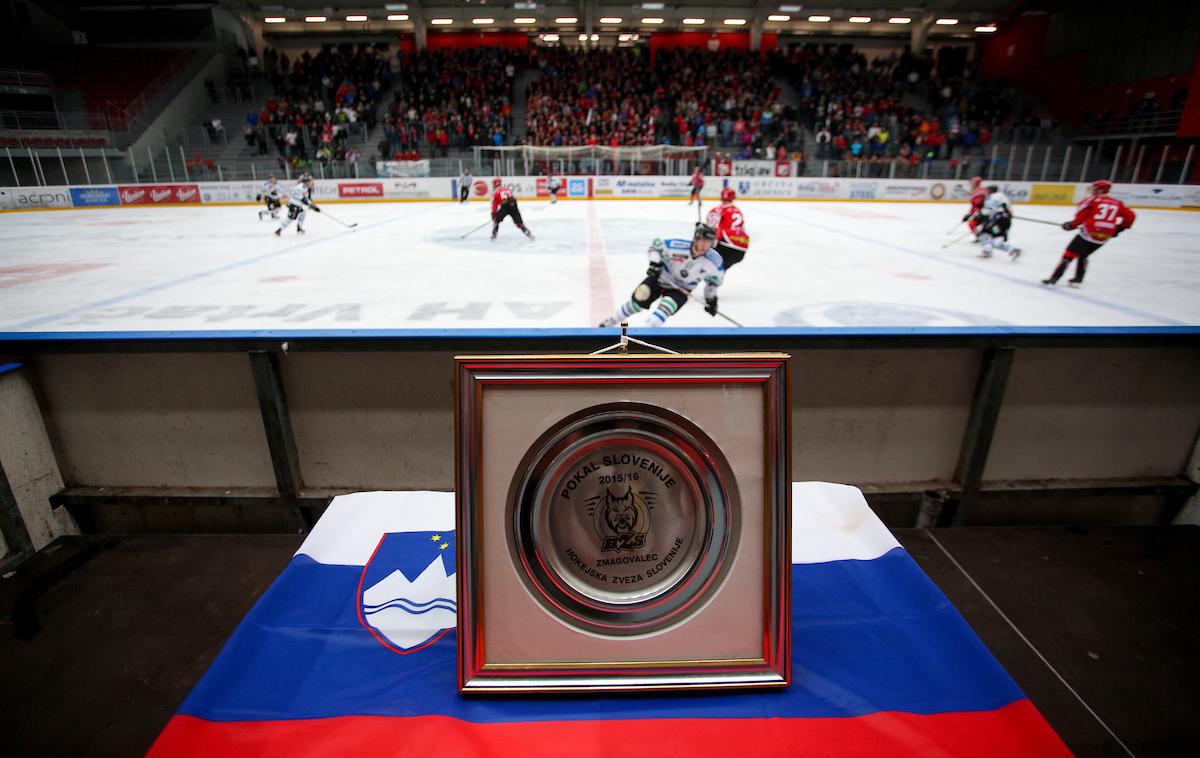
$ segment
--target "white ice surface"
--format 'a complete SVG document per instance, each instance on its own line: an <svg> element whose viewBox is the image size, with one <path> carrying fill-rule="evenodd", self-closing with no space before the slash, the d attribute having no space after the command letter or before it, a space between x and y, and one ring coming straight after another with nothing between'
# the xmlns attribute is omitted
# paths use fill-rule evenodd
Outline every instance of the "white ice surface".
<svg viewBox="0 0 1200 758"><path fill-rule="evenodd" d="M360 228L350 232L321 214L310 213L304 237L289 229L280 240L272 235L276 223L257 220L257 207L129 208L0 214L0 331L493 328L590 327L609 314L645 275L647 246L654 237L688 236L696 211L681 201L524 202L520 207L537 241L528 241L507 221L493 242L487 228L462 236L487 219L487 204L416 203L336 204L325 209ZM977 247L964 241L942 249L965 207L952 204L743 201L752 244L748 258L730 273L719 300L722 310L747 326L974 326L1193 325L1200 322L1200 213L1140 209L1135 227L1093 255L1083 288L1043 288L1038 282L1051 272L1072 234L1050 225L1017 220L1009 238L1025 252L1016 263L1000 252L991 260L977 258ZM729 327L692 303L669 321L672 326ZM1017 206L1017 215L1057 222L1071 215L1066 207Z"/></svg>

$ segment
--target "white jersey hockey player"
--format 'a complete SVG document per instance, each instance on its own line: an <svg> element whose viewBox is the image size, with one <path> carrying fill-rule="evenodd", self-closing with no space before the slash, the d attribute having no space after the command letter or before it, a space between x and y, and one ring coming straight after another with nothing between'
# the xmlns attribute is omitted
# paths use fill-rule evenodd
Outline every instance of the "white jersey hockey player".
<svg viewBox="0 0 1200 758"><path fill-rule="evenodd" d="M278 212L281 206L281 195L277 180L275 176L271 176L263 182L262 188L258 199L264 202L266 207L265 210L259 210L258 215L260 220L264 219L264 214L268 214L273 219L278 219L279 215Z"/></svg>
<svg viewBox="0 0 1200 758"><path fill-rule="evenodd" d="M282 221L275 233L278 237L289 226L292 220L297 220L297 234L304 234L303 224L306 218L307 210L311 209L315 212L321 211L311 200L314 184L312 178L301 178L292 189L286 194L288 215Z"/></svg>
<svg viewBox="0 0 1200 758"><path fill-rule="evenodd" d="M994 185L987 188L988 194L979 212L979 226L977 232L977 239L981 247L980 257L991 258L994 247L1008 253L1014 262L1021 253L1020 248L1013 246L1007 241L1012 219L1012 213L1008 197Z"/></svg>
<svg viewBox="0 0 1200 758"><path fill-rule="evenodd" d="M555 204L562 187L562 179L554 174L547 179L547 189L550 194L550 200L551 204Z"/></svg>
<svg viewBox="0 0 1200 758"><path fill-rule="evenodd" d="M703 282L704 286L705 312L717 316L718 290L723 280L725 268L721 257L712 249L716 239L715 230L706 224L698 223L691 240L681 239L654 240L648 251L650 262L646 277L634 290L629 301L618 308L614 315L599 324L602 328L615 326L633 314L649 308L655 300L660 301L648 321L648 326L659 327L688 301L690 293Z"/></svg>

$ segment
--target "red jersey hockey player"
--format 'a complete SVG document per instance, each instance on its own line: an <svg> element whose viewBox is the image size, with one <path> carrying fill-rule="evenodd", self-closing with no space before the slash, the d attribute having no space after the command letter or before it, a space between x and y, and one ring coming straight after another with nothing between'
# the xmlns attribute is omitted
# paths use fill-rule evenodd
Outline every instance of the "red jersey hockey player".
<svg viewBox="0 0 1200 758"><path fill-rule="evenodd" d="M1068 245L1058 265L1049 278L1042 281L1043 285L1055 285L1073 260L1077 261L1075 276L1068 283L1074 287L1082 282L1087 268L1087 258L1109 240L1132 226L1136 217L1133 211L1126 207L1121 201L1109 196L1112 185L1108 180L1098 180L1091 185L1092 195L1086 198L1078 205L1075 217L1062 225L1065 230L1079 229L1078 234Z"/></svg>
<svg viewBox="0 0 1200 758"><path fill-rule="evenodd" d="M500 178L494 178L492 184L494 190L491 208L493 227L491 238L496 239L500 223L507 217L511 217L515 225L530 239L534 239L532 233L524 225L515 197L510 189L504 186Z"/></svg>
<svg viewBox="0 0 1200 758"><path fill-rule="evenodd" d="M704 175L701 168L697 166L694 171L689 182L691 189L688 205L690 206L693 200L699 205L701 201L699 196L704 185Z"/></svg>
<svg viewBox="0 0 1200 758"><path fill-rule="evenodd" d="M972 234L976 234L981 222L980 213L988 196L988 189L982 185L982 178L979 176L974 176L970 180L971 193L969 197L970 209L967 214L963 216L963 221L966 221Z"/></svg>
<svg viewBox="0 0 1200 758"><path fill-rule="evenodd" d="M717 238L715 249L721 256L726 270L742 261L748 249L750 238L744 227L744 217L742 211L733 204L737 194L731 187L725 187L721 193L721 204L708 213L706 223L716 230Z"/></svg>

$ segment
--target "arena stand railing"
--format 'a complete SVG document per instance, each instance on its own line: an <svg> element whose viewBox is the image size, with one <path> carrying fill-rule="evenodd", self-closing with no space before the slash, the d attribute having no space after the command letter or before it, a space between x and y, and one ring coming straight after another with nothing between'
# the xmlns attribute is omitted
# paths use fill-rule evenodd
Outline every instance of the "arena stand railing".
<svg viewBox="0 0 1200 758"><path fill-rule="evenodd" d="M996 144L963 159L835 159L793 154L783 161L763 159L731 160L726 165L731 176L861 179L905 179L960 180L978 175L989 181L1087 182L1099 179L1136 184L1184 184L1195 180L1197 164L1194 145L1139 145L1131 151L1127 144L1080 143L1059 145ZM0 143L0 186L53 186L175 181L257 181L271 175L289 179L306 170L321 179L377 178L386 175L360 126L351 139L361 158L355 162L281 161L277 158L206 159L205 150L214 140L198 126L171 144L158 150L124 151L62 147L37 147ZM690 172L694 162L688 158L633 160L573 160L565 159L530 160L528 174L575 172L593 175L675 176ZM444 157L418 158L419 176L458 177L467 168L474 174L521 174L527 167L519 152L501 158L498 150L449 150ZM720 150L674 147L678 150L705 151L705 174L721 176L726 158Z"/></svg>

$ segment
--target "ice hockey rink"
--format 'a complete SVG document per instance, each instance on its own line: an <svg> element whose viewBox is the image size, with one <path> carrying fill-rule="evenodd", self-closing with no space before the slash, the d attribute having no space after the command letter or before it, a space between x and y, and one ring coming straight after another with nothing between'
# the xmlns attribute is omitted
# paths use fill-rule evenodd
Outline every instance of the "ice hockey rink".
<svg viewBox="0 0 1200 758"><path fill-rule="evenodd" d="M115 208L0 214L0 332L437 329L456 328L585 328L607 317L645 275L647 246L656 237L687 237L697 212L682 201L601 201L523 202L520 207L537 241L528 240L507 220L495 242L489 239L486 203L421 202L328 204L323 214L309 213L303 237L290 228L278 239L272 233L278 222L259 221L256 206ZM1073 234L1047 224L1016 220L1009 239L1024 251L1016 262L1003 253L984 260L967 240L948 244L966 230L955 226L966 206L929 203L743 201L752 244L746 260L731 271L720 291L720 309L744 327L1156 326L1200 324L1200 214L1185 211L1140 209L1135 227L1093 255L1083 288L1056 287L1041 286ZM732 327L692 303L670 320L670 327ZM1069 207L1017 205L1017 216L1059 223L1072 215ZM346 230L329 215L359 227Z"/></svg>

